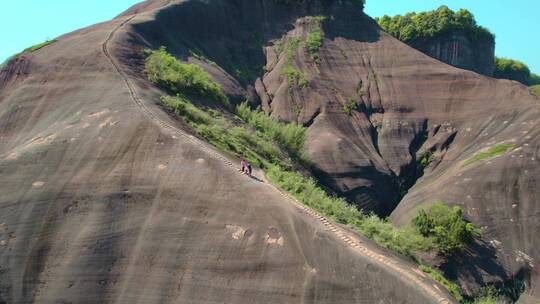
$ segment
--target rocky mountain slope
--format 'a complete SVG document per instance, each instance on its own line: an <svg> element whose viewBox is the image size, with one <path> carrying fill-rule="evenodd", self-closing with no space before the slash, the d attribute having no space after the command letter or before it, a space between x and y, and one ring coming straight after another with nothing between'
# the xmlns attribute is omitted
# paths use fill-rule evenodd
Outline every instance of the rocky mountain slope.
<svg viewBox="0 0 540 304"><path fill-rule="evenodd" d="M358 303L432 303L437 300L420 285L347 246L306 213L294 207L273 188L240 175L165 125L183 127L154 104L163 92L147 81L143 71L143 49L165 45L177 58L200 64L217 80L233 101L247 99L275 117L308 125L306 149L320 183L365 210L391 216L395 224L407 224L417 207L439 201L462 206L471 221L485 230L482 239L461 256L440 266L471 294L488 283L521 282L526 286L521 298L526 304L538 300L538 220L539 100L517 82L492 79L446 65L415 50L384 33L373 20L363 14L357 1L313 1L299 2L265 0L165 1L153 0L138 5L116 19L60 37L58 42L11 63L0 72L0 242L0 300L8 303L181 302L196 299L201 303ZM403 265L410 265L386 251L372 248ZM509 148L499 153L490 153L501 144ZM318 45L314 32L323 36Z"/></svg>
<svg viewBox="0 0 540 304"><path fill-rule="evenodd" d="M134 50L132 40L136 32L131 24L141 24L172 8L173 3L154 1L136 7L117 19L60 37L58 42L12 61L0 74L0 246L0 303L316 303L412 303L453 302L444 291L409 262L375 246L371 242L319 218L310 211L300 208L268 184L243 176L221 155L183 131L180 123L171 119L155 103L163 93L146 82L136 80L137 62L131 62Z"/></svg>

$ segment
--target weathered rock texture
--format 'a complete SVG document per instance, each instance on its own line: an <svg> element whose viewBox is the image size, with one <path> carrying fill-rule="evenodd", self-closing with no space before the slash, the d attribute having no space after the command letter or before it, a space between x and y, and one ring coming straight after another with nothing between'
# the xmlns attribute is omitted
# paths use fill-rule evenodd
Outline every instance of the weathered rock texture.
<svg viewBox="0 0 540 304"><path fill-rule="evenodd" d="M268 96L268 112L285 119L294 119L309 125L308 149L312 159L321 172L321 180L341 194L363 207L383 214L392 209L392 219L399 224L406 224L415 213L416 207L440 200L462 206L471 220L484 229L484 244L464 255L463 260L448 265L448 272L461 282L468 291L488 282L524 280L527 285L526 294L538 297L536 265L540 256L537 246L539 226L538 176L540 172L538 161L540 134L539 127L540 102L523 86L514 82L491 79L468 71L453 68L413 50L382 32L366 17L351 18L348 14L355 14L349 7L341 6L330 12L335 18L325 24L326 40L320 52L321 64L316 66L301 49L293 64L305 73L310 84L289 94L279 68L285 59L268 51L269 71L262 79L263 96ZM464 163L478 153L501 143L511 143L515 147L509 153L469 165ZM310 25L299 21L286 37L305 37ZM342 108L349 98L358 101L360 108L349 117ZM428 150L435 155L426 170L418 167L419 160ZM301 109L297 116L294 105ZM401 201L399 193L407 193Z"/></svg>
<svg viewBox="0 0 540 304"><path fill-rule="evenodd" d="M351 1L306 1L295 4L271 0L174 1L161 9L168 1L149 1L134 8L116 20L76 32L3 71L0 77L0 135L2 139L0 170L2 240L8 240L0 256L2 296L5 302L140 302L194 301L201 303L357 303L418 303L430 301L413 290L401 292L403 282L345 250L301 214L296 213L274 191L254 182L247 182L188 143L177 140L146 119L131 102L124 83L104 56L100 46L114 27L134 13L138 13L111 41L112 51L136 82L141 95L151 103L160 93L143 79L141 49L163 45L180 58L203 65L235 101L247 97L273 116L309 125L307 149L320 182L364 209L390 216L396 224L407 224L417 207L439 200L462 206L471 220L484 229L483 241L444 268L470 292L489 282L504 282L516 277L527 282L524 298L532 303L540 297L538 284L539 236L540 104L527 88L512 81L496 80L449 66L419 52L387 35ZM316 25L310 15L330 16L323 26L325 38L317 65L301 45L291 59L276 46L280 40L285 49L293 37L304 40ZM510 153L465 166L465 162L477 153L499 143L513 143ZM290 87L282 69L288 61L310 81L305 88ZM273 247L261 241L272 226L284 237L284 246ZM434 153L428 168L419 168L418 162L427 151ZM352 99L359 107L347 116L343 106Z"/></svg>
<svg viewBox="0 0 540 304"><path fill-rule="evenodd" d="M60 37L58 42L12 63L0 72L0 303L405 303L433 303L434 299L410 280L382 266L377 261L354 250L314 218L294 206L272 187L244 176L204 151L201 147L156 123L157 119L182 127L154 104L163 93L146 81L141 73L140 46L144 41L167 35L172 39L154 42L205 43L171 29L143 35L141 31L156 23L166 23L203 5L198 12L208 12L204 20L226 29L226 22L213 16L216 12L203 10L204 4L194 1L178 4L167 1L150 1L132 9L117 19ZM114 67L107 53L130 75L136 94L143 98L154 115L152 121L134 101L124 79ZM219 80L230 89L237 87L240 95L243 89L233 78L225 77ZM413 265L385 251L373 248L411 270ZM222 7L233 13L238 7L222 2Z"/></svg>
<svg viewBox="0 0 540 304"><path fill-rule="evenodd" d="M492 38L487 38L475 40L471 39L469 35L460 31L453 31L427 40L413 43L413 47L432 57L456 67L473 71L488 76L493 76L495 68L495 42Z"/></svg>

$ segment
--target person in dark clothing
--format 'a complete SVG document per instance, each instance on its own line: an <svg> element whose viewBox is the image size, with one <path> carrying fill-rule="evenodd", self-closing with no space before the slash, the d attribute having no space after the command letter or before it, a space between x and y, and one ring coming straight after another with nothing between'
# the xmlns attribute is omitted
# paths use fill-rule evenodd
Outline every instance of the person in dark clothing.
<svg viewBox="0 0 540 304"><path fill-rule="evenodd" d="M251 176L252 174L252 167L250 163L247 163L247 172L248 176L252 177Z"/></svg>

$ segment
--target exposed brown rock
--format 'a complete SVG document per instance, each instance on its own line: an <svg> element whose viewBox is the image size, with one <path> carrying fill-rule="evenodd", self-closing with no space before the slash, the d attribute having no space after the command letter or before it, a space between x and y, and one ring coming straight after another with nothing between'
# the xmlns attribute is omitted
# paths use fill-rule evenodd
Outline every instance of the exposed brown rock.
<svg viewBox="0 0 540 304"><path fill-rule="evenodd" d="M448 297L442 288L415 272L411 263L375 246L361 237L352 237L370 251L368 256L351 245L351 237L328 230L327 223L293 204L272 187L240 174L211 149L181 131L182 124L172 119L155 104L162 92L145 80L140 69L141 34L131 24L142 26L151 19L160 22L159 12L170 13L171 7L161 7L165 2L151 1L114 20L63 36L54 44L28 55L25 77L16 77L17 65L0 73L5 82L0 95L0 303L243 303L430 303L440 300L431 293ZM215 67L212 71L233 94L246 92L238 81ZM415 281L403 273L413 274ZM427 292L418 282L429 287Z"/></svg>
<svg viewBox="0 0 540 304"><path fill-rule="evenodd" d="M124 82L102 53L101 47L111 31L132 14L136 13L111 41L111 51L134 81L140 95L154 111L160 113L153 103L162 93L143 79L141 48L165 46L179 58L203 65L234 100L243 100L253 85L265 111L284 120L293 120L310 126L306 147L321 182L364 209L390 216L396 224L407 224L417 207L439 200L463 206L470 220L484 229L483 240L445 269L472 292L485 283L520 277L528 283L524 298L532 303L540 297L538 282L538 184L540 147L539 100L518 82L497 80L448 66L419 52L385 34L349 1L307 1L294 5L268 0L227 0L208 3L199 1L173 1L171 6L160 8L166 1L147 1L118 19L61 37L60 41L29 57L28 76L16 79L1 71L0 112L0 193L0 222L7 222L16 238L0 255L2 296L6 302L48 302L61 299L77 302L131 302L144 297L146 303L198 298L209 303L279 303L300 301L334 303L376 302L399 303L427 303L433 300L414 289L402 293L403 281L352 253L287 204L274 191L256 183L246 182L187 142L175 139L150 121L131 102ZM286 58L275 50L278 39L285 43L294 37L304 39L313 25L305 16L326 15L331 17L323 26L325 37L318 66L300 46L292 63L310 81L306 87L289 89L287 79L281 73ZM503 155L465 165L476 153L499 143L513 143L513 150ZM33 138L57 135L50 144L24 149ZM425 171L418 168L418 160L428 150L435 156ZM350 97L359 104L349 117L342 108ZM234 73L236 69L247 69L260 79L247 79ZM89 113L111 111L88 122ZM118 124L105 128L98 128L110 118ZM207 59L189 54L199 49ZM44 182L42 188L31 188L34 181ZM264 51L254 38L263 37Z"/></svg>

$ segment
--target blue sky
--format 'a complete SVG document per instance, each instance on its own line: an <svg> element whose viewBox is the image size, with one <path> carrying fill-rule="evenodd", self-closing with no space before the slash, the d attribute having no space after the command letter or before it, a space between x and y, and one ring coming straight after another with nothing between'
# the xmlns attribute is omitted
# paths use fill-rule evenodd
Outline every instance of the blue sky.
<svg viewBox="0 0 540 304"><path fill-rule="evenodd" d="M538 15L540 8L540 0L515 0L510 2L498 0L367 0L366 11L370 16L376 16L402 14L412 11L419 11L435 9L441 5L446 5L453 9L466 8L473 12L479 24L488 28L496 34L496 52L498 56L514 58L522 61L529 65L532 71L540 74L540 41L536 33L540 26L540 19ZM29 46L51 39L63 34L98 22L105 21L117 15L140 0L134 0L37 0L15 1L1 0L0 10L3 14L0 19L0 62Z"/></svg>

